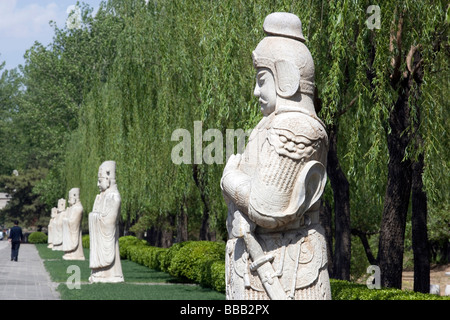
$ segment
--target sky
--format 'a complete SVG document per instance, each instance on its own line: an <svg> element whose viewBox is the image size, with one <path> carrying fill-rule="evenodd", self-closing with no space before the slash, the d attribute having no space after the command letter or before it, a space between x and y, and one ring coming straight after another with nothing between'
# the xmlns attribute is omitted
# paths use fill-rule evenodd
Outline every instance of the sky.
<svg viewBox="0 0 450 320"><path fill-rule="evenodd" d="M24 65L24 53L37 41L46 46L51 42L54 34L53 29L48 22L54 20L59 28L63 28L68 17L68 8L76 4L78 0L0 0L0 63L6 62L5 69L11 69L16 67L20 64ZM88 3L96 12L101 0L84 0L80 2Z"/></svg>

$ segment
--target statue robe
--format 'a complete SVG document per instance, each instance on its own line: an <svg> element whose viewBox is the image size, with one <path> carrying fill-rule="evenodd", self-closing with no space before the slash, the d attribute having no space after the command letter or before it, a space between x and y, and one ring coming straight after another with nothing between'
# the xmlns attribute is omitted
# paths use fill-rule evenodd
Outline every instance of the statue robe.
<svg viewBox="0 0 450 320"><path fill-rule="evenodd" d="M65 256L64 254L63 259L68 260L85 260L82 244L81 223L83 212L83 208L82 203L78 202L73 205L67 209L66 214L63 218L63 251L65 251Z"/></svg>
<svg viewBox="0 0 450 320"><path fill-rule="evenodd" d="M51 218L48 227L48 247L46 247L51 249L53 246L53 239L52 241L53 235L53 230L54 218Z"/></svg>
<svg viewBox="0 0 450 320"><path fill-rule="evenodd" d="M89 282L124 282L121 264L118 240L119 236L118 221L120 211L121 197L115 184L97 196L93 207L93 211L89 215L90 251L90 266L92 273Z"/></svg>
<svg viewBox="0 0 450 320"><path fill-rule="evenodd" d="M58 212L54 219L52 229L52 245L53 243L52 250L55 251L62 251L63 233L63 225L62 227L63 217L66 211L61 211L63 212Z"/></svg>

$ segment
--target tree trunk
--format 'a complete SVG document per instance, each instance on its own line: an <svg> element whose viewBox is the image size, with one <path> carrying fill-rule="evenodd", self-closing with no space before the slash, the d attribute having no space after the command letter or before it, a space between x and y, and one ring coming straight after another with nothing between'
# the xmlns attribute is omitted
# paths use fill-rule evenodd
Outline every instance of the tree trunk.
<svg viewBox="0 0 450 320"><path fill-rule="evenodd" d="M430 261L427 228L427 199L426 194L423 190L422 176L424 165L424 157L422 153L418 160L413 163L412 168L413 173L412 178L412 247L414 255L414 291L425 293L429 293L430 285Z"/></svg>
<svg viewBox="0 0 450 320"><path fill-rule="evenodd" d="M407 159L404 161L405 151L410 139L410 134L405 131L409 125L409 107L408 103L409 91L408 81L403 79L398 99L390 113L389 123L391 131L388 135L387 142L389 154L388 177L382 218L380 232L378 260L381 273L381 286L386 287L401 288L404 245L404 239L406 223L406 219L411 189L411 161Z"/></svg>
<svg viewBox="0 0 450 320"><path fill-rule="evenodd" d="M334 274L333 269L333 262L334 258L333 257L332 246L333 242L332 223L332 212L331 205L322 198L320 207L319 216L320 223L323 227L325 232L325 236L327 247L328 269L329 274L332 275Z"/></svg>
<svg viewBox="0 0 450 320"><path fill-rule="evenodd" d="M425 293L429 293L430 283L430 251L427 230L427 196L423 188L424 153L420 153L417 159L413 161L412 168L412 245L414 256L414 291ZM420 89L423 79L423 67L421 63L422 59L421 54L417 47L412 46L408 55L407 62L409 66L410 76L410 81L414 80L419 85L415 93L415 99L418 100L421 94ZM421 110L418 105L416 112L416 116L414 120L415 146L415 150L420 150L423 145L422 137L420 132Z"/></svg>
<svg viewBox="0 0 450 320"><path fill-rule="evenodd" d="M361 231L357 229L351 229L351 233L354 235L359 237L361 241L366 254L366 256L368 260L371 265L376 265L377 263L377 261L373 254L371 249L369 243L367 236L368 234L365 232Z"/></svg>
<svg viewBox="0 0 450 320"><path fill-rule="evenodd" d="M147 229L147 235L145 238L150 245L153 246L158 246L159 241L160 237L160 228L153 226L152 225L150 229Z"/></svg>
<svg viewBox="0 0 450 320"><path fill-rule="evenodd" d="M336 125L329 127L329 148L327 162L327 171L333 191L335 214L335 246L333 264L333 272L332 277L337 279L350 280L350 268L351 246L350 217L350 207L349 184L340 166L337 151L337 138L338 130Z"/></svg>
<svg viewBox="0 0 450 320"><path fill-rule="evenodd" d="M203 210L202 221L200 230L199 235L199 240L212 240L211 234L209 228L209 219L210 209L200 175L199 169L198 165L194 164L193 167L193 178L198 189L199 189L200 195L203 205Z"/></svg>
<svg viewBox="0 0 450 320"><path fill-rule="evenodd" d="M204 207L202 218L201 229L200 227L199 238L201 240L210 240L209 233L209 213L207 209L205 208Z"/></svg>
<svg viewBox="0 0 450 320"><path fill-rule="evenodd" d="M184 204L183 203L180 207L180 211L178 212L177 217L176 225L177 231L176 242L183 242L188 240L188 218L186 213Z"/></svg>
<svg viewBox="0 0 450 320"><path fill-rule="evenodd" d="M147 235L145 238L151 246L167 248L172 246L173 242L173 232L175 220L174 216L169 214L167 217L162 216L158 217L157 222L153 225L146 231Z"/></svg>

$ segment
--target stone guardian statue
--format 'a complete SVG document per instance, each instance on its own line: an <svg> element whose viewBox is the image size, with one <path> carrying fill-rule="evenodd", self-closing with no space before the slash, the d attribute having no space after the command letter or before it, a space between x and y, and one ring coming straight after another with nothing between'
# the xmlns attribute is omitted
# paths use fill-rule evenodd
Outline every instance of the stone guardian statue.
<svg viewBox="0 0 450 320"><path fill-rule="evenodd" d="M53 243L52 250L55 251L63 251L63 219L65 214L66 206L66 200L64 199L59 199L55 217L53 222L52 233L52 245Z"/></svg>
<svg viewBox="0 0 450 320"><path fill-rule="evenodd" d="M116 184L115 173L116 165L114 161L105 161L100 165L98 175L98 185L100 192L96 197L92 211L89 215L90 255L90 261L91 275L89 279L90 283L103 282L115 283L124 281L121 265L118 240L119 236L118 220L120 212L121 198Z"/></svg>
<svg viewBox="0 0 450 320"><path fill-rule="evenodd" d="M47 248L50 248L50 250L53 246L53 241L52 239L53 235L53 231L54 221L57 214L57 207L56 209L55 207L51 209L51 217L48 226L48 244Z"/></svg>
<svg viewBox="0 0 450 320"><path fill-rule="evenodd" d="M228 207L227 227L229 236L226 254L226 298L245 300L278 299L331 299L331 295L327 265L327 252L323 229L319 223L319 201L326 183L326 163L328 139L324 124L317 116L314 107L314 65L312 57L304 42L300 20L296 15L288 13L272 13L266 17L263 28L267 36L260 41L252 55L254 65L256 69L256 82L254 94L259 100L263 118L253 130L243 154L232 155L226 164L221 181L221 188Z"/></svg>
<svg viewBox="0 0 450 320"><path fill-rule="evenodd" d="M82 243L82 232L81 225L83 214L83 207L81 203L79 198L80 194L80 188L72 188L69 192L69 201L68 199L69 206L63 219L63 251L66 251L62 258L65 260L85 260L85 258Z"/></svg>

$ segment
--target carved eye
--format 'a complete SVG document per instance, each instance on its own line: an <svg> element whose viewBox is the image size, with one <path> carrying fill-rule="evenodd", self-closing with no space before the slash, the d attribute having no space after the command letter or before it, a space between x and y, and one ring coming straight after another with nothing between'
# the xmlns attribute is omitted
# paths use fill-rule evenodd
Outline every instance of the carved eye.
<svg viewBox="0 0 450 320"><path fill-rule="evenodd" d="M284 143L286 143L288 140L285 136L281 135L279 137L281 142Z"/></svg>
<svg viewBox="0 0 450 320"><path fill-rule="evenodd" d="M301 143L300 144L299 143L297 147L301 150L305 149L306 145L305 147L305 144Z"/></svg>
<svg viewBox="0 0 450 320"><path fill-rule="evenodd" d="M261 72L257 74L257 82L259 87L262 87L264 85L265 81L265 77L266 73L265 71L261 71Z"/></svg>

